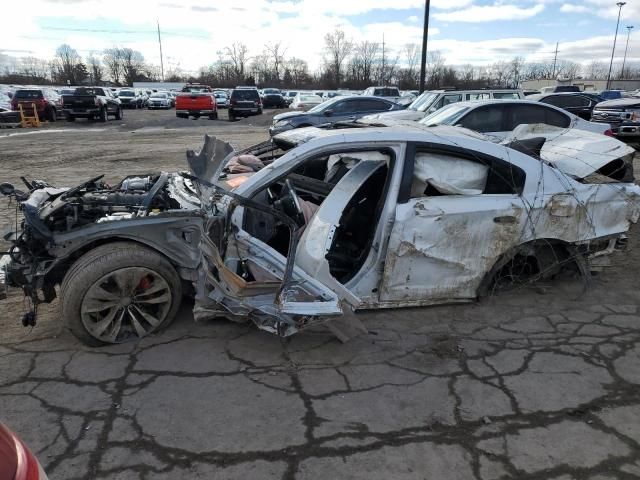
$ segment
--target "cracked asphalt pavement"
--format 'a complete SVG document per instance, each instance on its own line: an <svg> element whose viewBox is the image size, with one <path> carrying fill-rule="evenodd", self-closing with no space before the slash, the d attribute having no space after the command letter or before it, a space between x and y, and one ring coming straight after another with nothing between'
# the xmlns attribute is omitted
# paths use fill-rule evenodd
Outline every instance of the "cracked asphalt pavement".
<svg viewBox="0 0 640 480"><path fill-rule="evenodd" d="M31 332L14 333L20 298L12 295L2 306L0 346L0 419L14 429L37 455L51 479L369 479L519 479L588 480L640 478L640 296L637 291L638 235L635 228L630 236L631 251L618 257L585 293L580 279L566 278L499 294L478 304L359 313L369 333L342 344L321 327L283 341L249 325L220 320L195 323L186 300L176 322L165 331L136 343L93 349L83 346L62 328L56 305L42 311L41 323ZM10 157L35 140L13 141ZM144 163L171 163L167 156ZM125 134L113 131L107 142ZM182 141L173 136L171 149Z"/></svg>
<svg viewBox="0 0 640 480"><path fill-rule="evenodd" d="M70 334L0 346L0 402L2 417L36 452L51 478L167 479L171 478L270 479L358 478L449 479L547 478L562 479L639 478L640 408L637 385L640 381L640 350L637 305L594 305L558 313L544 307L518 307L516 294L490 306L496 318L488 322L482 305L369 313L364 318L370 333L343 344L321 329L282 341L252 327L223 321L193 323L186 305L179 321L165 332L134 344L94 349L82 347Z"/></svg>

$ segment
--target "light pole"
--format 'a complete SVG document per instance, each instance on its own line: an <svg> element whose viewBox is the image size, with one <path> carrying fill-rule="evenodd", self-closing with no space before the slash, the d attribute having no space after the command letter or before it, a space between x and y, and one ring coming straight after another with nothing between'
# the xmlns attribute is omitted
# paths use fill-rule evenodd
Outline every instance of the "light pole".
<svg viewBox="0 0 640 480"><path fill-rule="evenodd" d="M424 24L423 31L423 36L421 58L421 66L420 75L419 90L421 94L425 88L426 64L427 46L429 20L430 0L425 0Z"/></svg>
<svg viewBox="0 0 640 480"><path fill-rule="evenodd" d="M616 44L621 12L622 7L627 3L625 2L619 2L615 4L619 7L619 11L617 20L616 29L613 46L611 58L607 79L606 89L608 90L610 87L610 80L612 67L614 56Z"/></svg>
<svg viewBox="0 0 640 480"><path fill-rule="evenodd" d="M635 27L633 26L627 26L628 33L627 38L625 50L620 78L624 78L624 71L629 42L630 34L631 30Z"/></svg>

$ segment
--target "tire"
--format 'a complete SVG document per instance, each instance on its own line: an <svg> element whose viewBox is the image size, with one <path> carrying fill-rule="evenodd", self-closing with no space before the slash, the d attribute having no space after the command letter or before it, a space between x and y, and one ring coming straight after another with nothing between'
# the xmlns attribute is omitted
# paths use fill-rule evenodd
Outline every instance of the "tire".
<svg viewBox="0 0 640 480"><path fill-rule="evenodd" d="M212 120L217 120L218 118L218 113L217 111L213 113L214 114L209 115L209 119Z"/></svg>
<svg viewBox="0 0 640 480"><path fill-rule="evenodd" d="M66 116L66 120L69 122L74 122L76 119L76 117L70 114L69 114Z"/></svg>
<svg viewBox="0 0 640 480"><path fill-rule="evenodd" d="M259 109L257 114L260 115L264 114L263 113L263 109Z"/></svg>
<svg viewBox="0 0 640 480"><path fill-rule="evenodd" d="M98 116L99 121L102 122L106 122L107 120L107 111L105 107L101 107L100 112Z"/></svg>
<svg viewBox="0 0 640 480"><path fill-rule="evenodd" d="M118 105L114 118L117 120L122 120L123 116L123 111L121 107L119 106Z"/></svg>
<svg viewBox="0 0 640 480"><path fill-rule="evenodd" d="M57 113L55 108L51 108L48 113L48 120L51 122L56 122L57 118Z"/></svg>
<svg viewBox="0 0 640 480"><path fill-rule="evenodd" d="M235 121L235 116L233 112L229 111L228 114L228 120L231 122Z"/></svg>
<svg viewBox="0 0 640 480"><path fill-rule="evenodd" d="M61 300L62 314L68 328L80 341L90 346L96 346L133 341L161 330L173 321L182 299L182 287L180 278L175 269L167 259L153 250L132 242L115 242L100 246L86 253L75 262L64 277L61 288ZM127 293L123 294L115 278L119 279ZM106 324L101 326L99 322L106 320ZM145 289L152 292L144 293Z"/></svg>

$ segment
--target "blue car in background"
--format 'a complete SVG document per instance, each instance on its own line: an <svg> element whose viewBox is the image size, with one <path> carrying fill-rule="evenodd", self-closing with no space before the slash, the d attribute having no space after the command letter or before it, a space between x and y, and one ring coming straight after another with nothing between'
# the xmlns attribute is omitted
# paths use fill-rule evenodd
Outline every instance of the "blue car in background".
<svg viewBox="0 0 640 480"><path fill-rule="evenodd" d="M272 126L268 129L271 136L291 129L328 124L344 121L352 121L371 114L403 109L404 107L394 102L380 97L370 96L337 96L316 106L305 112L296 111L279 114L274 116Z"/></svg>

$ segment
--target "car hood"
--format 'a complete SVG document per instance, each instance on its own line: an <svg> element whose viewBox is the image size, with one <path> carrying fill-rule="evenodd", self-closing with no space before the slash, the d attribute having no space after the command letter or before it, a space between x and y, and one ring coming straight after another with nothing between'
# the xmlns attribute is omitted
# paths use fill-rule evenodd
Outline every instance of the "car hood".
<svg viewBox="0 0 640 480"><path fill-rule="evenodd" d="M565 173L577 178L582 179L596 172L609 163L617 159L634 154L635 150L624 143L612 137L578 129L564 129L542 124L535 124L531 125L520 125L501 143L506 144L516 140L522 140L539 137L544 137L546 140L540 152L540 157Z"/></svg>
<svg viewBox="0 0 640 480"><path fill-rule="evenodd" d="M284 113L278 114L273 117L274 122L280 121L283 120L289 120L295 117L303 117L309 114L302 112L286 112Z"/></svg>
<svg viewBox="0 0 640 480"><path fill-rule="evenodd" d="M373 119L396 120L402 120L417 121L424 118L425 114L422 112L407 109L405 110L399 110L364 116L365 119Z"/></svg>
<svg viewBox="0 0 640 480"><path fill-rule="evenodd" d="M623 99L609 100L598 103L595 108L597 109L602 108L606 109L609 108L622 108L631 107L640 108L640 98L625 98Z"/></svg>
<svg viewBox="0 0 640 480"><path fill-rule="evenodd" d="M218 139L214 136L205 135L204 145L201 150L197 154L192 150L187 150L187 162L193 175L199 179L214 184L219 176L222 169L226 163L234 154L234 150L231 145ZM210 191L204 192L200 191L200 200L204 202L209 198Z"/></svg>

